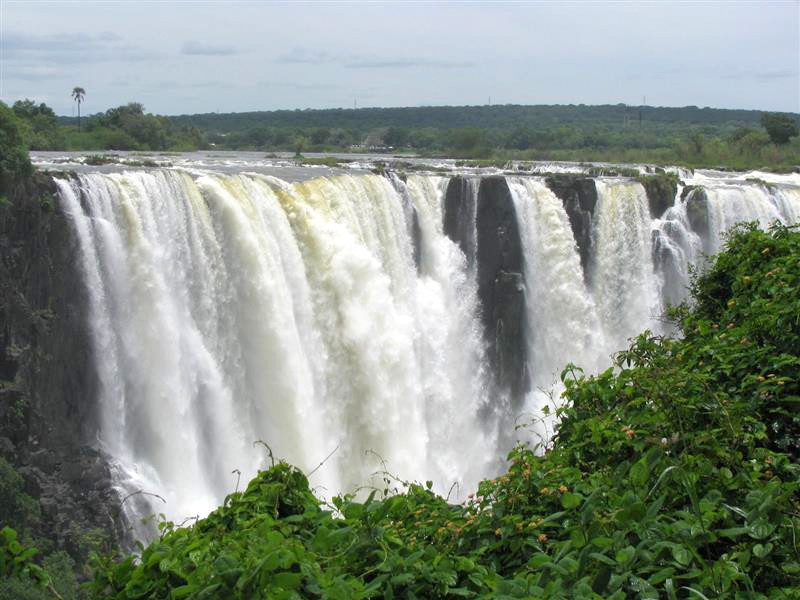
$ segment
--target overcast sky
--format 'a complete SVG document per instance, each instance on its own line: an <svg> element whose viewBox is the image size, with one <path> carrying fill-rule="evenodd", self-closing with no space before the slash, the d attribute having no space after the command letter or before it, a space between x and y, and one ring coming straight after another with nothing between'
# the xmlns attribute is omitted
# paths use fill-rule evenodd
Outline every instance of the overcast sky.
<svg viewBox="0 0 800 600"><path fill-rule="evenodd" d="M642 103L661 106L691 105L800 112L800 1L743 2L290 2L186 2L164 1L48 2L0 0L0 41L1 49L0 98L8 104L25 97L49 103L59 114L73 115L72 88L79 85L87 91L81 113L90 114L132 101L142 102L148 111L165 114L311 108L369 106L470 105L492 103L541 104Z"/></svg>

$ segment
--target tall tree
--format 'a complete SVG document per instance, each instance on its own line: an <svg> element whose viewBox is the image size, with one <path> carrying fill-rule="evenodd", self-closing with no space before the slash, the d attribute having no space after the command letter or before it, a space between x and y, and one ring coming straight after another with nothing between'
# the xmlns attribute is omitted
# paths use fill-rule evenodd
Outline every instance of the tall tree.
<svg viewBox="0 0 800 600"><path fill-rule="evenodd" d="M789 115L778 113L764 113L761 118L761 124L766 129L771 141L775 144L785 144L789 142L790 138L796 136L800 133L796 120Z"/></svg>
<svg viewBox="0 0 800 600"><path fill-rule="evenodd" d="M73 99L77 102L78 106L78 119L79 133L80 131L80 106L86 92L82 87L74 87L71 95Z"/></svg>

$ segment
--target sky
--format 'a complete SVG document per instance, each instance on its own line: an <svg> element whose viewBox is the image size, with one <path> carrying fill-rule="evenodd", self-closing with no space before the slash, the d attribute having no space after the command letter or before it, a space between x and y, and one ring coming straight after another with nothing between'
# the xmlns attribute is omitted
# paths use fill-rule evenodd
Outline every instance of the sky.
<svg viewBox="0 0 800 600"><path fill-rule="evenodd" d="M132 101L141 102L150 113L175 114L340 107L511 104L646 104L654 106L702 106L800 112L800 0L747 2L401 2L324 2L68 1L0 0L0 99L8 104L25 97L49 104L60 115L76 114L70 91L77 85L86 89L81 114L91 114Z"/></svg>

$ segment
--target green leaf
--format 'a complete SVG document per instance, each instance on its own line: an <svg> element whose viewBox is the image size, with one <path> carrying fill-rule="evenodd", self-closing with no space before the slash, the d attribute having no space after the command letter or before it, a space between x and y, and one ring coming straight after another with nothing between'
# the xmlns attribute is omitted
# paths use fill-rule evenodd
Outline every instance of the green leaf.
<svg viewBox="0 0 800 600"><path fill-rule="evenodd" d="M565 492L561 497L561 504L563 508L568 509L573 509L579 507L583 499L583 498L580 494L569 492Z"/></svg>
<svg viewBox="0 0 800 600"><path fill-rule="evenodd" d="M686 586L684 586L680 589L683 589L687 590L692 593L693 593L704 600L709 600L706 596L699 591L693 588Z"/></svg>
<svg viewBox="0 0 800 600"><path fill-rule="evenodd" d="M542 553L538 553L531 557L528 562L528 566L533 569L537 569L547 563L551 562L551 558L546 554Z"/></svg>
<svg viewBox="0 0 800 600"><path fill-rule="evenodd" d="M633 465L630 471L630 477L631 481L635 487L642 487L647 481L649 477L649 469L646 458L644 456Z"/></svg>
<svg viewBox="0 0 800 600"><path fill-rule="evenodd" d="M176 600L183 598L189 597L197 592L197 587L194 585L184 585L174 588L170 593L170 598Z"/></svg>
<svg viewBox="0 0 800 600"><path fill-rule="evenodd" d="M674 559L682 566L688 566L692 559L692 554L689 550L682 546L677 544L673 544L671 548L672 554Z"/></svg>
<svg viewBox="0 0 800 600"><path fill-rule="evenodd" d="M766 539L773 533L777 526L768 522L765 520L760 520L748 527L750 537L760 540Z"/></svg>
<svg viewBox="0 0 800 600"><path fill-rule="evenodd" d="M768 543L763 545L761 544L755 544L753 547L753 553L756 557L760 558L764 558L770 553L773 548L773 543Z"/></svg>
<svg viewBox="0 0 800 600"><path fill-rule="evenodd" d="M620 564L624 564L630 561L634 557L635 553L635 548L631 546L624 547L626 548L621 549L616 552L615 557L616 562Z"/></svg>
<svg viewBox="0 0 800 600"><path fill-rule="evenodd" d="M390 582L394 585L400 585L408 583L415 579L415 575L412 573L402 573L391 577Z"/></svg>
<svg viewBox="0 0 800 600"><path fill-rule="evenodd" d="M600 553L593 552L589 554L589 557L602 563L611 566L616 566L617 562L605 555Z"/></svg>

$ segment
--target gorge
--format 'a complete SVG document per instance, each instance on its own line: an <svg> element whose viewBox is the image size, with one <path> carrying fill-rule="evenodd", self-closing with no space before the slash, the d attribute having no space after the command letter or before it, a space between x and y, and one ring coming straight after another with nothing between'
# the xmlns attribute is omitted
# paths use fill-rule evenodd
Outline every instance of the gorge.
<svg viewBox="0 0 800 600"><path fill-rule="evenodd" d="M210 166L180 165L168 168L89 170L37 176L40 189L14 199L14 218L4 221L3 236L20 269L6 279L19 287L3 291L12 309L3 324L3 380L3 410L25 397L39 414L15 435L4 434L30 487L72 489L78 511L100 493L112 506L137 489L160 495L167 504L141 494L125 503L123 519L111 511L85 519L149 536L137 517L158 511L177 521L209 512L243 481L270 462L263 446L305 471L322 496L367 485L381 467L409 480L429 480L437 492L461 501L480 479L500 473L503 457L517 440L537 443L551 435L553 420L542 418L542 408L558 398L558 375L569 360L591 373L610 367L610 355L640 331L671 332L661 317L666 304L684 300L691 269L719 250L722 233L738 221L800 222L800 176L679 170L653 175L644 167L640 176L601 175L587 169L487 172L465 169L404 171L328 170L309 178ZM52 506L53 520L63 519L63 507ZM82 459L66 457L80 446Z"/></svg>

